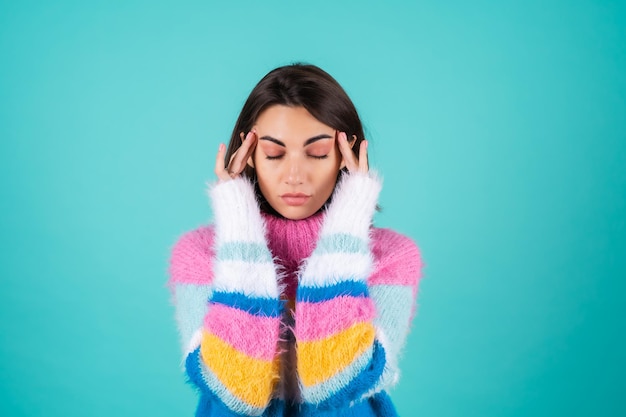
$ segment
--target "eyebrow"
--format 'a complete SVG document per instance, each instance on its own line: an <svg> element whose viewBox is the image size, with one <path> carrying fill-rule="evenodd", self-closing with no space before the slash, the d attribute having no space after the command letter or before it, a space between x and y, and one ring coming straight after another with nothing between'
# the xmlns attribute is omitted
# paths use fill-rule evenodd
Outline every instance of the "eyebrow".
<svg viewBox="0 0 626 417"><path fill-rule="evenodd" d="M319 140L324 139L331 138L333 137L327 134L321 134L316 136L315 136L306 140L304 144L304 148L305 147ZM285 147L287 146L281 141L275 138L266 135L259 138L259 140L265 140L270 141L280 146Z"/></svg>

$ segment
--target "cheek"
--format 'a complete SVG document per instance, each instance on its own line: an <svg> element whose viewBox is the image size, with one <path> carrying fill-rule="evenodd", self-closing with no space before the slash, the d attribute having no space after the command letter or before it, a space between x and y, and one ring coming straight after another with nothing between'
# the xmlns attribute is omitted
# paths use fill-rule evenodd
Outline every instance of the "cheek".
<svg viewBox="0 0 626 417"><path fill-rule="evenodd" d="M267 170L264 170L262 166L256 166L256 173L258 185L262 195L263 195L266 200L271 203L272 197L275 193L276 189L275 181L273 180L273 176L267 174Z"/></svg>
<svg viewBox="0 0 626 417"><path fill-rule="evenodd" d="M318 190L324 194L327 194L326 198L329 197L336 184L337 177L339 172L338 167L338 163L329 163L329 166L323 170L319 170L316 176L318 184Z"/></svg>

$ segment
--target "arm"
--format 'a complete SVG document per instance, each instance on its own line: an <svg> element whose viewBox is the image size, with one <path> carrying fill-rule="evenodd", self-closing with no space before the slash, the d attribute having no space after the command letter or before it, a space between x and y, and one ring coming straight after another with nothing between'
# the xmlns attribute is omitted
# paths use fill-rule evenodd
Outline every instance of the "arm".
<svg viewBox="0 0 626 417"><path fill-rule="evenodd" d="M386 361L382 377L373 391L391 388L399 379L398 359L406 341L412 319L416 311L416 299L419 281L421 277L422 263L421 256L418 248L411 239L388 229L377 229L373 232L371 246L375 261L375 269L368 279L368 285L371 297L375 304L377 313L374 322L377 330L376 334L385 350Z"/></svg>
<svg viewBox="0 0 626 417"><path fill-rule="evenodd" d="M318 243L303 270L296 296L295 332L297 343L297 366L303 401L322 409L346 407L352 401L357 400L374 387L381 377L385 364L385 350L377 339L375 323L376 309L367 285L367 278L373 270L373 259L369 248L371 223L381 185L379 180L371 173L355 172L344 176L338 185L325 217Z"/></svg>
<svg viewBox="0 0 626 417"><path fill-rule="evenodd" d="M175 317L179 334L184 357L200 345L203 320L208 308L207 300L211 297L213 276L213 261L215 254L213 249L214 239L214 229L210 226L205 226L188 232L181 236L176 242L171 251L169 266L169 279L167 285L170 291L172 303L175 308Z"/></svg>
<svg viewBox="0 0 626 417"><path fill-rule="evenodd" d="M271 254L265 242L264 227L252 186L248 181L241 177L214 185L210 190L215 220L213 276L198 346L187 355L186 368L190 381L208 397L217 400L231 412L247 415L261 415L269 403L278 374L276 358L282 308L279 296L278 278L274 269Z"/></svg>

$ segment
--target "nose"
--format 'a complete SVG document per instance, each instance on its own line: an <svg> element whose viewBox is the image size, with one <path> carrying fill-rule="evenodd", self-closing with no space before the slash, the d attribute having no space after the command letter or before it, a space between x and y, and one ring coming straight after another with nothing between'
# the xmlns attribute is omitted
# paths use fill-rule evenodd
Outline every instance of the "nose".
<svg viewBox="0 0 626 417"><path fill-rule="evenodd" d="M289 185L298 185L303 183L302 172L302 168L300 162L297 158L290 158L287 162L286 183Z"/></svg>

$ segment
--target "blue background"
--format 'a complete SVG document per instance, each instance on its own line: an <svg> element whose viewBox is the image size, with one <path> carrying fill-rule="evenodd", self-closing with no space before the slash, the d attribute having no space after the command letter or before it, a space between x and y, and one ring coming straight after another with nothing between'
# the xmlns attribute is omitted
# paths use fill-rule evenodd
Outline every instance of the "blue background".
<svg viewBox="0 0 626 417"><path fill-rule="evenodd" d="M243 102L256 82L270 69L299 60L317 64L334 76L350 94L367 126L371 162L386 178L377 223L409 235L420 245L426 266L420 288L417 314L401 363L403 377L392 395L401 416L626 416L624 293L626 273L626 8L624 2L614 1L330 2L175 2L131 1L55 2L0 2L0 370L0 416L193 416L196 395L185 383L180 367L181 355L166 283L170 248L181 233L211 221L204 183L211 180L217 143L227 140Z"/></svg>

